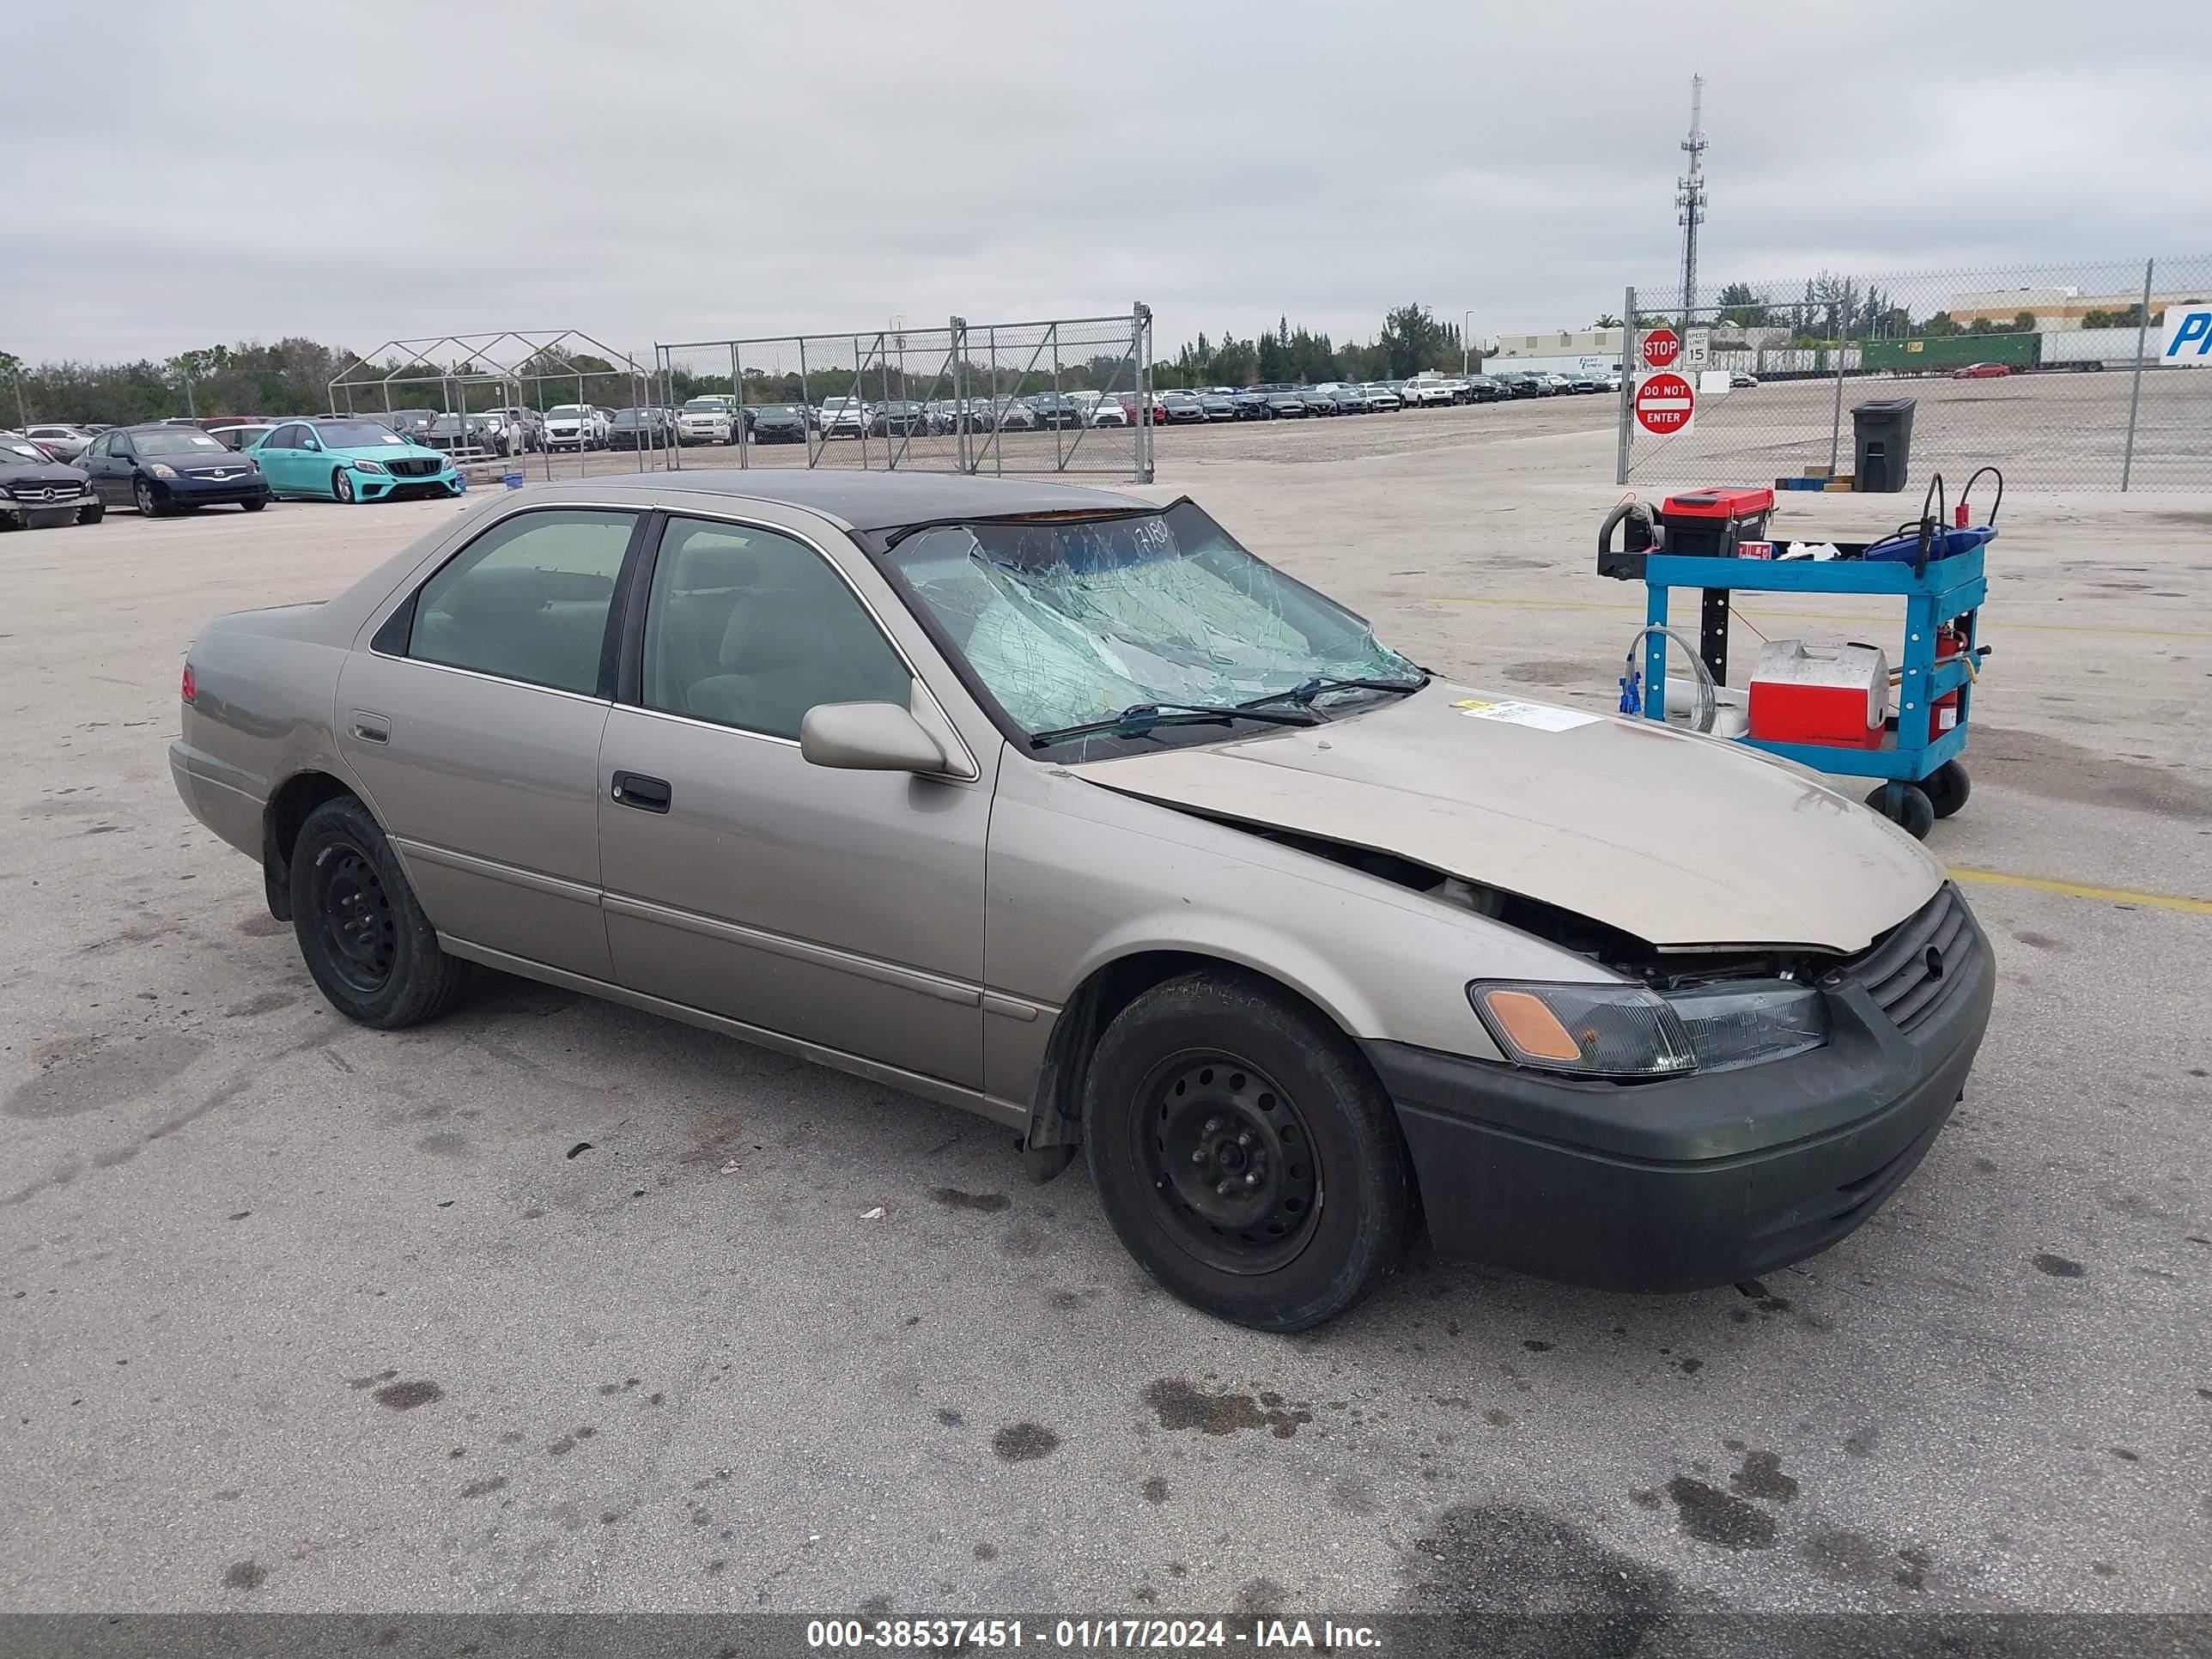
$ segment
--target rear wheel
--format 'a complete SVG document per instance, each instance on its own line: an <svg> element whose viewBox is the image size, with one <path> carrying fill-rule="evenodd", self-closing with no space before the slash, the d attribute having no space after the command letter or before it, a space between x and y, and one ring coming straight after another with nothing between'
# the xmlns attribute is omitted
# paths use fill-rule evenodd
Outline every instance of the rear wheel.
<svg viewBox="0 0 2212 1659"><path fill-rule="evenodd" d="M1094 1052L1085 1085L1084 1135L1091 1170L1110 1222L1140 1267L1183 1300L1217 1316L1264 1331L1310 1329L1346 1310L1370 1291L1403 1252L1416 1208L1411 1172L1389 1103L1364 1062L1346 1037L1276 988L1245 975L1200 973L1169 981L1139 997L1115 1019Z"/></svg>
<svg viewBox="0 0 2212 1659"><path fill-rule="evenodd" d="M331 477L331 493L337 501L343 503L353 503L356 499L356 490L349 471L343 468L334 469Z"/></svg>
<svg viewBox="0 0 2212 1659"><path fill-rule="evenodd" d="M375 1029L396 1029L432 1019L452 1006L464 983L465 964L443 952L384 835L363 804L349 795L324 802L307 817L294 845L289 868L291 906L299 946L310 974L331 1005L348 1018Z"/></svg>

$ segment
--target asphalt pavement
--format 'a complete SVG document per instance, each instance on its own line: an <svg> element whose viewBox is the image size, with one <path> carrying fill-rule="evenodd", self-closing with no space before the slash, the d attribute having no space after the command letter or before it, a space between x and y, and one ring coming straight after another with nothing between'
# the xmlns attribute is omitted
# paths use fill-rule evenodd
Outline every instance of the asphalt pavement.
<svg viewBox="0 0 2212 1659"><path fill-rule="evenodd" d="M2203 986L2212 959L2212 593L2206 498L2021 495L1996 546L1969 807L1935 832L1999 953L1998 1010L1965 1103L1922 1168L1869 1225L1823 1255L1753 1285L1668 1299L1590 1294L1417 1255L1371 1303L1319 1333L1273 1339L1211 1322L1155 1290L1121 1253L1080 1172L1030 1186L1006 1131L947 1109L573 994L496 979L445 1021L400 1035L360 1030L326 1008L262 901L258 872L185 816L166 773L183 650L209 614L325 595L461 507L295 506L0 537L0 761L9 829L0 865L0 1394L9 1523L0 1529L0 1610L126 1609L1425 1612L1542 1610L1608 1584L1646 1611L2212 1611L2212 1040ZM1188 489L1261 553L1340 595L1431 666L1527 694L1606 707L1643 594L1592 574L1612 437L1601 422L1473 409L1249 434L1161 434L1162 497ZM1904 515L1896 498L1793 501L1791 527L1834 534ZM1766 633L1870 629L1847 606L1743 605Z"/></svg>

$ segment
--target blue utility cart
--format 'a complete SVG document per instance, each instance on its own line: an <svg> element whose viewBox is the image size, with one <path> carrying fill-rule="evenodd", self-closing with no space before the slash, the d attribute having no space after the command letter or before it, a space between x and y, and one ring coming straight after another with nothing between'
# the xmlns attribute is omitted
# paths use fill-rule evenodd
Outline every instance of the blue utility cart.
<svg viewBox="0 0 2212 1659"><path fill-rule="evenodd" d="M1647 586L1647 629L1667 628L1671 588L1699 588L1705 596L1700 656L1725 684L1729 594L1738 592L1835 594L1905 600L1905 635L1891 716L1878 747L1869 748L1738 738L1826 774L1884 779L1867 803L1919 837L1965 804L1970 786L1960 757L1967 744L1975 674L1986 652L1978 641L1978 612L1987 594L1984 556L1994 527L1948 529L1931 518L1887 541L1870 544L1832 543L1837 557L1787 558L1788 543L1743 543L1775 556L1686 556L1658 550L1623 555L1607 547L1616 514L1601 533L1601 571L1622 579L1639 576ZM1649 630L1644 635L1641 705L1645 718L1665 720L1667 635ZM1956 721L1947 730L1933 730L1936 702L1956 691ZM1958 649L1938 659L1938 635L1948 623Z"/></svg>

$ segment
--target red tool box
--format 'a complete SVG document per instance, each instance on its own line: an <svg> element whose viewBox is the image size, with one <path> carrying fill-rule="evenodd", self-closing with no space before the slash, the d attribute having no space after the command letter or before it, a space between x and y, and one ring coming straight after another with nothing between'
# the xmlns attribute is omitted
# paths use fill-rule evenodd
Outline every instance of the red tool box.
<svg viewBox="0 0 2212 1659"><path fill-rule="evenodd" d="M1711 487L1668 496L1659 509L1656 519L1663 531L1662 551L1677 556L1735 556L1740 541L1764 542L1775 498L1772 489Z"/></svg>

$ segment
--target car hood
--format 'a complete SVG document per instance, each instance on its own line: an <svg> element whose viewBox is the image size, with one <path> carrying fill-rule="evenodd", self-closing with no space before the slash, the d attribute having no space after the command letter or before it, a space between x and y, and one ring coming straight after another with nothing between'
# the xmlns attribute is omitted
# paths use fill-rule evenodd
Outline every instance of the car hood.
<svg viewBox="0 0 2212 1659"><path fill-rule="evenodd" d="M382 462L396 459L430 459L444 463L448 459L443 452L410 442L400 445L378 443L359 446L328 447L325 453L349 459L364 459Z"/></svg>
<svg viewBox="0 0 2212 1659"><path fill-rule="evenodd" d="M88 475L82 469L67 463L34 463L17 458L0 463L0 483L10 486L33 484L64 483L81 484L88 481Z"/></svg>
<svg viewBox="0 0 2212 1659"><path fill-rule="evenodd" d="M1440 871L1595 918L1660 947L1797 945L1856 952L1928 902L1942 883L1943 868L1904 831L1800 769L1735 744L1638 720L1601 716L1434 682L1423 691L1370 712L1309 727L1274 727L1250 738L1072 765L1072 774L1130 795L1206 814L1388 852Z"/></svg>

